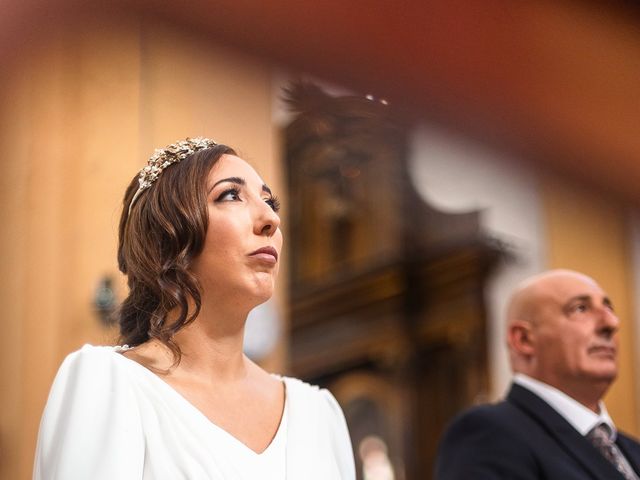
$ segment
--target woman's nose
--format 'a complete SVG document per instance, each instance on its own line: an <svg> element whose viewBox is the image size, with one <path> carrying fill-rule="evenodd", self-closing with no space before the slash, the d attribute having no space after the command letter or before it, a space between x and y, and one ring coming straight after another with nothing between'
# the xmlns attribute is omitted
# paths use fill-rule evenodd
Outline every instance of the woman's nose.
<svg viewBox="0 0 640 480"><path fill-rule="evenodd" d="M254 232L259 235L271 236L276 232L280 224L280 218L276 212L269 205L264 202L261 202L262 204L259 209L258 217L255 223Z"/></svg>

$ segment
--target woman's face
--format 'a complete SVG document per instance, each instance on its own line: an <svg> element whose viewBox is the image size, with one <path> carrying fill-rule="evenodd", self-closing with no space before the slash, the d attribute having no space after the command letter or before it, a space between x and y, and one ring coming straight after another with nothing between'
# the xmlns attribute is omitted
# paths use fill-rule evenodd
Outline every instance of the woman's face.
<svg viewBox="0 0 640 480"><path fill-rule="evenodd" d="M204 298L215 296L216 301L241 308L251 308L267 300L273 294L275 278L278 272L283 238L279 228L278 203L270 190L252 167L237 156L224 154L210 171L206 184L209 221L203 252L193 261L192 270L202 285Z"/></svg>

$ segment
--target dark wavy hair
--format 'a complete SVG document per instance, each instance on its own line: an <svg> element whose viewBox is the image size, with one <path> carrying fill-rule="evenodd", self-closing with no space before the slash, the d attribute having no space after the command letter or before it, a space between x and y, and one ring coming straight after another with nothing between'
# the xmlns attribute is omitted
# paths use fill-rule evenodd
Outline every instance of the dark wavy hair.
<svg viewBox="0 0 640 480"><path fill-rule="evenodd" d="M127 276L129 292L119 309L117 316L120 329L120 343L133 347L156 338L171 350L176 364L180 362L181 352L172 337L181 329L190 323L198 316L201 306L201 288L198 280L190 270L192 262L202 251L208 226L208 216L206 182L210 170L224 154L236 155L234 150L223 144L211 148L203 149L164 169L161 175L146 191L142 192L129 213L129 206L138 188L138 175L134 177L126 190L119 227L118 258L119 269ZM176 312L176 316L169 319L169 312Z"/></svg>

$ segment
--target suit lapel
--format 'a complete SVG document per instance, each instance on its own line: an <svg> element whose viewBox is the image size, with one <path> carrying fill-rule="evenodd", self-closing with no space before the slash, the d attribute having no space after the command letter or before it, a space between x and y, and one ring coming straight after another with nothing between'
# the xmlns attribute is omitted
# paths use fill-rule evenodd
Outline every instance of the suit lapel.
<svg viewBox="0 0 640 480"><path fill-rule="evenodd" d="M627 460L635 472L640 476L640 465L639 448L636 442L622 434L618 431L618 437L616 440L616 444Z"/></svg>
<svg viewBox="0 0 640 480"><path fill-rule="evenodd" d="M536 395L520 385L513 384L506 400L514 404L537 422L558 444L564 450L575 459L595 478L599 479L604 478L625 480L621 473L607 460L576 430L555 410L548 404Z"/></svg>

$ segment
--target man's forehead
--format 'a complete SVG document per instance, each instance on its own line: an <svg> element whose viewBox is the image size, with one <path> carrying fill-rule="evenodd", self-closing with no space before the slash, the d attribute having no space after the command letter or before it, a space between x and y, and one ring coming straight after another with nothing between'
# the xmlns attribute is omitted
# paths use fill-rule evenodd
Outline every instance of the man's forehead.
<svg viewBox="0 0 640 480"><path fill-rule="evenodd" d="M606 297L606 293L596 281L586 275L575 272L558 272L557 274L541 279L536 289L541 294L565 301L575 298L588 297Z"/></svg>
<svg viewBox="0 0 640 480"><path fill-rule="evenodd" d="M585 297L592 298L597 301L607 298L607 294L593 278L576 271L563 269L557 269L544 272L529 278L519 285L512 295L507 308L507 319L511 321L515 319L531 320L540 309L562 307L574 298Z"/></svg>

